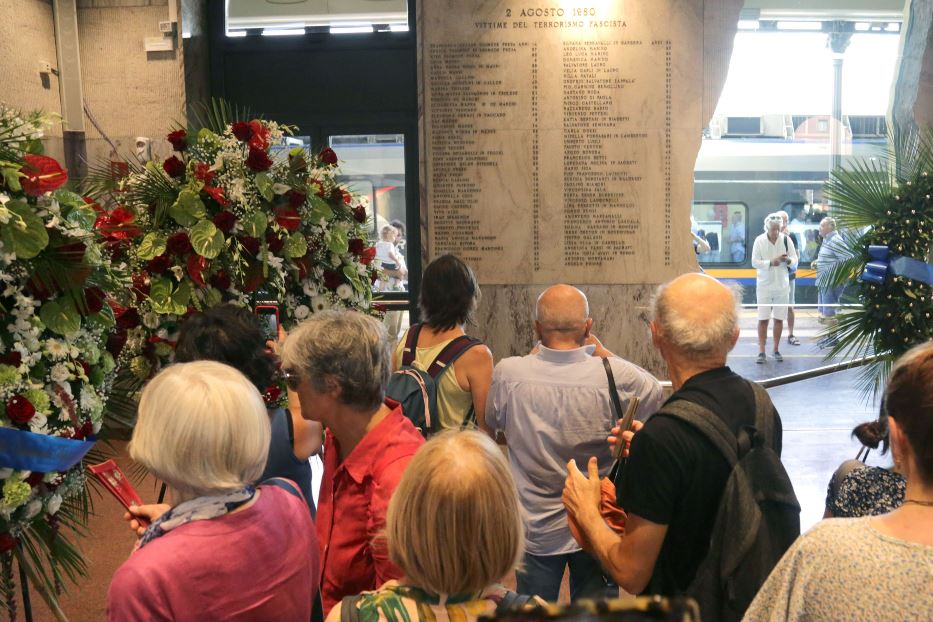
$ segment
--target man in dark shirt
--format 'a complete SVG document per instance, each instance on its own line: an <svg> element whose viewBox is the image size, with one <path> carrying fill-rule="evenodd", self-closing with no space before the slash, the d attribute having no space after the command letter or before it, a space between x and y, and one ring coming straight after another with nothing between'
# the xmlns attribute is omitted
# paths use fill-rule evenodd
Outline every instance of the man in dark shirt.
<svg viewBox="0 0 933 622"><path fill-rule="evenodd" d="M719 502L730 471L724 456L697 430L685 422L663 415L652 416L637 434L625 433L625 441L632 440L620 496L621 504L628 514L625 537L620 538L605 524L599 513L599 479L595 458L588 464L589 478L585 477L571 460L563 499L567 508L583 530L596 555L622 588L630 593L681 594L687 589L706 555ZM651 328L653 341L667 364L674 391L668 402L686 400L702 406L717 414L735 433L743 425L754 425L755 407L753 391L746 381L725 366L727 354L734 347L739 335L736 298L731 290L709 276L689 273L659 288ZM780 452L781 423L775 410L775 450Z"/></svg>

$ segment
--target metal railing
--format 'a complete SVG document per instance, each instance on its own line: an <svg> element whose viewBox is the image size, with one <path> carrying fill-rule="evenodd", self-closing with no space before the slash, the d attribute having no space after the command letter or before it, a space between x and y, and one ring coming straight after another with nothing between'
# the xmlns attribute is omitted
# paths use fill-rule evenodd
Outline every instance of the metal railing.
<svg viewBox="0 0 933 622"><path fill-rule="evenodd" d="M865 357L834 363L811 369L757 381L761 385L767 389L781 386L811 379L837 372L860 367L877 361L881 355L871 355ZM670 380L662 380L660 383L663 389L670 390L672 387Z"/></svg>

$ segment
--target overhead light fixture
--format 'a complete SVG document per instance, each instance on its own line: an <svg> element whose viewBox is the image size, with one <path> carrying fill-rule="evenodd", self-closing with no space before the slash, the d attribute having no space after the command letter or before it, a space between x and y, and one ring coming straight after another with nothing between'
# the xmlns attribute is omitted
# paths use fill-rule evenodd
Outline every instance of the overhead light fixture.
<svg viewBox="0 0 933 622"><path fill-rule="evenodd" d="M372 24L363 24L357 23L345 24L335 23L331 25L329 32L332 34L344 34L367 33L373 33L373 28Z"/></svg>
<svg viewBox="0 0 933 622"><path fill-rule="evenodd" d="M822 30L822 22L804 21L778 21L776 25L778 30L801 31L818 31Z"/></svg>
<svg viewBox="0 0 933 622"><path fill-rule="evenodd" d="M304 35L306 31L303 27L301 28L269 28L263 29L262 34L264 36L285 36Z"/></svg>
<svg viewBox="0 0 933 622"><path fill-rule="evenodd" d="M760 26L759 20L741 20L741 18L738 22L738 30L758 30Z"/></svg>

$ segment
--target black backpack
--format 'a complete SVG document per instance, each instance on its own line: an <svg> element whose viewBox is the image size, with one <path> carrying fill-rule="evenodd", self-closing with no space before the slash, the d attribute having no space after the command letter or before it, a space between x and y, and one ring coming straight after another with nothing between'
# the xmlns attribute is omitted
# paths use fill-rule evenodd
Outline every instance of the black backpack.
<svg viewBox="0 0 933 622"><path fill-rule="evenodd" d="M776 564L800 533L799 505L790 480L774 448L774 423L772 402L764 388L751 381L756 406L755 425L742 427L737 437L720 418L704 407L682 400L666 405L659 413L682 420L701 432L726 458L732 469L721 497L714 524L708 553L686 593L698 601L703 619L722 621L739 620Z"/></svg>
<svg viewBox="0 0 933 622"><path fill-rule="evenodd" d="M454 362L470 348L481 343L478 339L465 335L453 339L438 355L426 370L415 365L417 342L422 325L416 324L410 327L406 339L400 368L392 374L386 389L387 396L401 404L403 413L424 436L428 437L440 430L437 418L437 388L440 378ZM472 405L462 425L467 426L475 417Z"/></svg>

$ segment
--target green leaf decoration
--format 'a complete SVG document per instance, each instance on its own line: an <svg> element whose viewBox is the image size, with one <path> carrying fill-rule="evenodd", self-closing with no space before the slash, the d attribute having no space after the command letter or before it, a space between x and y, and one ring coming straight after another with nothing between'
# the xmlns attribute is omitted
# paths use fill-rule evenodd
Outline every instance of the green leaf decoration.
<svg viewBox="0 0 933 622"><path fill-rule="evenodd" d="M11 168L5 167L1 169L4 183L12 192L20 192L22 189L19 180L22 175L17 168Z"/></svg>
<svg viewBox="0 0 933 622"><path fill-rule="evenodd" d="M216 133L205 127L199 130L197 134L197 141L199 142L203 141L218 147L221 144L222 138Z"/></svg>
<svg viewBox="0 0 933 622"><path fill-rule="evenodd" d="M100 312L87 316L86 321L89 327L94 328L101 328L105 329L113 327L115 324L115 320L112 309L107 305L105 304Z"/></svg>
<svg viewBox="0 0 933 622"><path fill-rule="evenodd" d="M349 248L348 233L340 228L336 228L329 232L327 242L329 250L333 253L340 255L347 253Z"/></svg>
<svg viewBox="0 0 933 622"><path fill-rule="evenodd" d="M316 195L311 195L310 198L312 208L311 211L311 221L317 223L322 218L327 221L331 220L334 215L333 209L330 206L325 200Z"/></svg>
<svg viewBox="0 0 933 622"><path fill-rule="evenodd" d="M192 226L200 219L206 217L206 209L204 204L199 197L197 193L189 189L185 189L180 192L177 199L171 206L168 211L170 216L180 225L186 227Z"/></svg>
<svg viewBox="0 0 933 622"><path fill-rule="evenodd" d="M187 281L181 282L173 291L172 282L168 278L159 277L150 282L150 300L154 311L163 314L173 314L180 315L186 312L191 295L191 287Z"/></svg>
<svg viewBox="0 0 933 622"><path fill-rule="evenodd" d="M307 254L308 248L307 240L301 232L296 231L290 234L286 240L284 246L284 253L286 257L293 258L300 258Z"/></svg>
<svg viewBox="0 0 933 622"><path fill-rule="evenodd" d="M241 224L245 233L250 237L259 238L264 234L268 226L268 218L263 212L256 212L250 217L242 220Z"/></svg>
<svg viewBox="0 0 933 622"><path fill-rule="evenodd" d="M66 221L78 228L89 231L93 230L97 218L97 214L94 209L82 202L82 206L71 208L66 217Z"/></svg>
<svg viewBox="0 0 933 622"><path fill-rule="evenodd" d="M40 309L40 318L47 328L61 335L66 336L74 333L80 329L81 323L81 316L76 307L73 300L68 297L62 297L45 302Z"/></svg>
<svg viewBox="0 0 933 622"><path fill-rule="evenodd" d="M273 183L270 177L265 172L256 173L254 180L258 190L259 190L261 196L268 201L272 201L274 198Z"/></svg>
<svg viewBox="0 0 933 622"><path fill-rule="evenodd" d="M190 229L189 236L191 244L196 252L203 257L210 259L216 258L222 250L224 245L224 235L210 220L201 220Z"/></svg>
<svg viewBox="0 0 933 622"><path fill-rule="evenodd" d="M213 286L203 290L203 298L205 306L209 308L219 305L222 301L222 293Z"/></svg>
<svg viewBox="0 0 933 622"><path fill-rule="evenodd" d="M148 261L162 254L166 251L167 239L164 235L156 232L149 232L143 239L137 251L137 258Z"/></svg>
<svg viewBox="0 0 933 622"><path fill-rule="evenodd" d="M53 193L53 197L60 205L71 208L84 207L89 207L81 195L70 191L66 190L60 188Z"/></svg>
<svg viewBox="0 0 933 622"><path fill-rule="evenodd" d="M210 103L197 103L193 106L189 118L193 128L203 130L207 129L216 134L223 134L228 125L236 121L243 121L255 118L249 109L229 102L221 98L212 97Z"/></svg>
<svg viewBox="0 0 933 622"><path fill-rule="evenodd" d="M356 291L365 291L365 287L359 277L359 273L355 266L351 265L345 265L342 270L344 275L346 276L353 286Z"/></svg>
<svg viewBox="0 0 933 622"><path fill-rule="evenodd" d="M48 245L49 239L44 223L34 212L32 207L26 203L18 200L11 200L5 205L19 220L13 218L7 224L0 226L0 238L5 248L11 250L21 259L30 259L35 257Z"/></svg>

